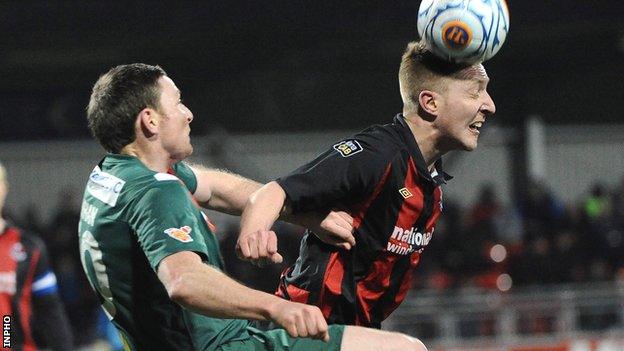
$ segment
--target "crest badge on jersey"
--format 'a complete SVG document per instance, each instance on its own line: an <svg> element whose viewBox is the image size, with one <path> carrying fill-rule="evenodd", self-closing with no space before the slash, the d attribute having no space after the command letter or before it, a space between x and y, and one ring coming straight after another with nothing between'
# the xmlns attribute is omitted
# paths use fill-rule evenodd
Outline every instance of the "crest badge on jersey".
<svg viewBox="0 0 624 351"><path fill-rule="evenodd" d="M348 139L333 145L334 149L339 152L342 157L348 157L363 151L363 149L357 140L353 139Z"/></svg>
<svg viewBox="0 0 624 351"><path fill-rule="evenodd" d="M170 228L165 230L164 232L171 237L175 239L184 243L192 242L194 240L193 239L190 235L191 231L192 231L191 227L187 226L184 226L180 228Z"/></svg>
<svg viewBox="0 0 624 351"><path fill-rule="evenodd" d="M404 188L399 189L399 192L404 199L406 199L412 197L413 195L408 189L404 187Z"/></svg>
<svg viewBox="0 0 624 351"><path fill-rule="evenodd" d="M18 262L22 262L23 261L27 258L27 254L22 244L18 242L12 246L11 251L11 255L14 260Z"/></svg>

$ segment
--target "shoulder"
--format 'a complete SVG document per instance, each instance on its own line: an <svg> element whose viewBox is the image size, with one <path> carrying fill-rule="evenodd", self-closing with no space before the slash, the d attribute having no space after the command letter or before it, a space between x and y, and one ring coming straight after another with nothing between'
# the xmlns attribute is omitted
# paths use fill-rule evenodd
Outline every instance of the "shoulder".
<svg viewBox="0 0 624 351"><path fill-rule="evenodd" d="M183 185L182 179L175 174L163 172L155 172L141 165L129 164L122 167L99 168L99 165L94 168L89 178L89 183L97 188L114 192L120 192L123 190L134 190L156 188L173 188Z"/></svg>
<svg viewBox="0 0 624 351"><path fill-rule="evenodd" d="M374 125L367 128L355 135L355 137L380 150L386 152L396 152L404 146L399 132L394 124L386 124L384 125Z"/></svg>
<svg viewBox="0 0 624 351"><path fill-rule="evenodd" d="M376 160L383 163L392 160L404 147L398 134L390 125L373 125L356 134L351 137L339 141L332 146L335 151L343 157L351 157L360 159L364 159L368 162Z"/></svg>
<svg viewBox="0 0 624 351"><path fill-rule="evenodd" d="M45 249L45 245L43 241L37 233L31 231L16 227L10 227L14 230L19 234L19 238L17 242L18 242L22 245L23 249L30 251L40 251Z"/></svg>

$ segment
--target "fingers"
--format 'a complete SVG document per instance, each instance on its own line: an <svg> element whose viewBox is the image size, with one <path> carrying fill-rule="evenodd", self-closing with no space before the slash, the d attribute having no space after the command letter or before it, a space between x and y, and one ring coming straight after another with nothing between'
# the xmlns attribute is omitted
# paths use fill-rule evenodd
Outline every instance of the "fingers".
<svg viewBox="0 0 624 351"><path fill-rule="evenodd" d="M353 218L347 212L341 211L331 211L321 223L321 228L329 232L328 240L335 244L347 243L349 245L336 245L349 249L356 244L355 238L353 235ZM333 236L333 238L329 237Z"/></svg>
<svg viewBox="0 0 624 351"><path fill-rule="evenodd" d="M261 266L268 263L280 263L283 261L283 257L277 252L277 238L274 231L260 230L252 233L241 234L236 245L236 254L240 259L249 261L254 264Z"/></svg>
<svg viewBox="0 0 624 351"><path fill-rule="evenodd" d="M271 263L281 263L283 262L283 258L281 254L277 253L276 253L270 256Z"/></svg>
<svg viewBox="0 0 624 351"><path fill-rule="evenodd" d="M321 228L328 233L318 233L323 236L318 236L328 243L343 247L349 249L357 243L352 232L353 228L345 219L336 216L326 218L321 224ZM349 244L347 245L341 245L343 244Z"/></svg>
<svg viewBox="0 0 624 351"><path fill-rule="evenodd" d="M339 224L343 227L347 229L352 230L353 224L353 218L349 213L342 211L336 211L334 212L336 216L336 217L340 219Z"/></svg>
<svg viewBox="0 0 624 351"><path fill-rule="evenodd" d="M260 258L268 257L267 253L268 237L269 235L267 231L258 232L255 248L252 251L252 259L256 259L256 260Z"/></svg>
<svg viewBox="0 0 624 351"><path fill-rule="evenodd" d="M329 341L328 326L319 308L315 306L304 305L297 303L289 303L289 305L280 310L280 315L275 321L283 327L291 337L308 337L322 340ZM279 317L285 317L282 321Z"/></svg>
<svg viewBox="0 0 624 351"><path fill-rule="evenodd" d="M267 242L267 247L266 245L267 253L270 255L277 253L277 238L275 234L273 233L275 235L268 235Z"/></svg>
<svg viewBox="0 0 624 351"><path fill-rule="evenodd" d="M352 227L353 223L353 217L348 213L344 211L336 211L336 214L341 217L344 221L348 223L348 225Z"/></svg>
<svg viewBox="0 0 624 351"><path fill-rule="evenodd" d="M318 313L313 313L308 321L307 328L308 326L308 332L311 337L322 340L326 342L329 341L329 335L327 322L321 312L317 309Z"/></svg>
<svg viewBox="0 0 624 351"><path fill-rule="evenodd" d="M247 241L243 240L239 237L239 238L236 245L236 253L238 258L241 259L245 260L252 255Z"/></svg>

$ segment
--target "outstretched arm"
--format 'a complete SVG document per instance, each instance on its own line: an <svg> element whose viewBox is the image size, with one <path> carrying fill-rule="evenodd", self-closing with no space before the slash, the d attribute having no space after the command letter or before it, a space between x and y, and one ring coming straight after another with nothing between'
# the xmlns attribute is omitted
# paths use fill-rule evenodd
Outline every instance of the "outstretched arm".
<svg viewBox="0 0 624 351"><path fill-rule="evenodd" d="M225 170L214 169L210 169L197 165L191 165L197 180L197 187L194 196L204 207L226 213L236 215L241 214L250 195L262 186L260 183Z"/></svg>
<svg viewBox="0 0 624 351"><path fill-rule="evenodd" d="M233 318L263 320L270 320L281 326L293 337L311 337L325 340L329 339L327 324L321 312L317 307L288 301L266 293L246 287L240 284L213 267L203 263L196 253L189 251L183 251L171 255L163 259L158 266L158 277L164 285L171 299L189 310L209 316L219 318Z"/></svg>
<svg viewBox="0 0 624 351"><path fill-rule="evenodd" d="M239 236L236 247L236 251L239 258L249 260L253 263L262 264L267 261L275 263L281 263L283 259L281 255L277 252L277 238L274 232L270 230L273 224L278 218L282 211L287 212L284 208L286 195L282 188L275 182L270 182L261 188L250 197L241 218L241 227Z"/></svg>
<svg viewBox="0 0 624 351"><path fill-rule="evenodd" d="M282 262L282 257L277 251L277 236L269 229L278 218L310 229L324 242L335 245L342 248L349 249L356 243L352 233L352 219L350 215L341 211L328 211L324 213L317 213L311 212L292 215L285 203L286 195L282 188L275 182L271 182L263 186L259 183L241 176L224 170L209 169L196 165L191 166L197 178L197 188L193 196L205 207L229 214L240 215L247 205L251 207L247 216L241 224L243 234L237 245L237 253L239 257L260 264L268 261L276 263Z"/></svg>
<svg viewBox="0 0 624 351"><path fill-rule="evenodd" d="M291 215L288 204L286 194L280 185L276 182L270 182L251 195L241 218L241 228L236 248L237 254L241 259L248 260L253 263L262 264L269 262L278 263L282 262L282 257L277 251L277 238L275 233L270 229L275 221L282 215L286 220L290 220L294 223L303 225L312 230L325 242L347 249L356 244L352 232L352 217L344 211L332 211L326 214L306 213L296 216Z"/></svg>
<svg viewBox="0 0 624 351"><path fill-rule="evenodd" d="M224 170L208 169L194 164L192 168L197 178L197 188L194 195L201 204L208 208L234 215L241 215L247 203L255 202L254 207L262 208L264 222L260 227L258 221L262 218L255 218L252 227L269 230L275 221L279 219L311 229L325 241L348 249L356 243L351 234L352 217L343 211L310 212L292 215L285 203L286 195L282 188L275 182L271 182L263 187L263 193L256 195L257 201L249 198L262 187L260 183ZM259 214L260 209L255 209L254 213Z"/></svg>

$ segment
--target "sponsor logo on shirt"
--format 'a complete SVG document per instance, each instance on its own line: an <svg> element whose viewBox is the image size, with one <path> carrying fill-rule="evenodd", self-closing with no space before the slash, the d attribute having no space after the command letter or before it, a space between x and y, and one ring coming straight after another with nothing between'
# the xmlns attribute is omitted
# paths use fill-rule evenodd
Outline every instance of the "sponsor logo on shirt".
<svg viewBox="0 0 624 351"><path fill-rule="evenodd" d="M404 199L406 199L412 197L413 195L408 189L404 187L404 188L399 189L399 192Z"/></svg>
<svg viewBox="0 0 624 351"><path fill-rule="evenodd" d="M363 151L363 149L357 140L353 139L348 139L333 145L334 149L339 152L342 157L348 157Z"/></svg>
<svg viewBox="0 0 624 351"><path fill-rule="evenodd" d="M103 202L111 206L115 206L116 202L125 183L125 181L103 171L97 165L90 175L86 189L89 194Z"/></svg>
<svg viewBox="0 0 624 351"><path fill-rule="evenodd" d="M405 229L395 226L394 230L387 244L387 251L401 255L409 255L415 251L422 252L429 243L432 237L433 231L424 233L418 232L413 226L409 229Z"/></svg>
<svg viewBox="0 0 624 351"><path fill-rule="evenodd" d="M164 232L171 237L177 240L186 243L194 241L190 234L192 230L191 227L187 226L184 226L180 228L170 228L165 230Z"/></svg>

